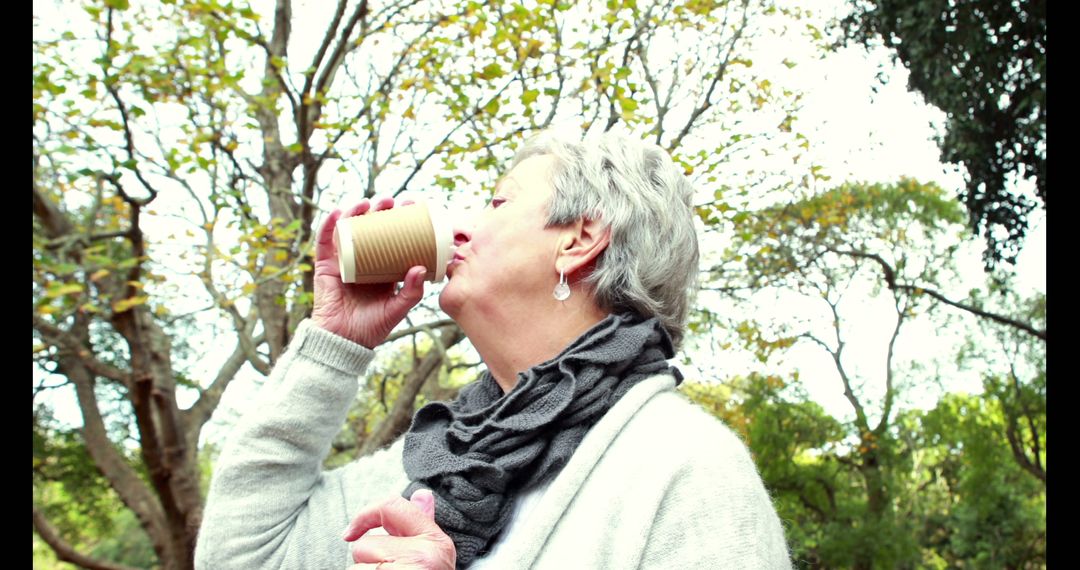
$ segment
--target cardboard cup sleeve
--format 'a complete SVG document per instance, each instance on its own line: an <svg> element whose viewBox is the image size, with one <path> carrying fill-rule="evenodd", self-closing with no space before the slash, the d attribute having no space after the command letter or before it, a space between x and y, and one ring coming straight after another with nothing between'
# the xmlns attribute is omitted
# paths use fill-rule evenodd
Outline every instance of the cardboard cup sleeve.
<svg viewBox="0 0 1080 570"><path fill-rule="evenodd" d="M419 265L427 268L426 280L436 282L443 280L453 248L452 226L444 209L425 204L412 204L338 220L333 237L339 260L339 267L342 281L348 283L394 283L402 281L410 268Z"/></svg>

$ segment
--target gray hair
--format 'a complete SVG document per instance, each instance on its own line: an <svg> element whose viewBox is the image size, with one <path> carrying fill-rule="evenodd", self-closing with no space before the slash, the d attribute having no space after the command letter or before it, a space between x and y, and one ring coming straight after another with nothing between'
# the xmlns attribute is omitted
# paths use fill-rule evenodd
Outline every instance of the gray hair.
<svg viewBox="0 0 1080 570"><path fill-rule="evenodd" d="M556 159L551 175L554 194L548 209L547 227L569 224L583 218L602 220L611 230L609 245L595 263L595 268L582 282L592 288L597 304L607 310L632 310L646 317L657 317L678 350L684 336L689 310L697 290L699 250L693 220L692 185L666 152L658 146L615 133L607 133L578 142L570 142L546 131L527 140L514 158L513 166L530 157L550 155Z"/></svg>

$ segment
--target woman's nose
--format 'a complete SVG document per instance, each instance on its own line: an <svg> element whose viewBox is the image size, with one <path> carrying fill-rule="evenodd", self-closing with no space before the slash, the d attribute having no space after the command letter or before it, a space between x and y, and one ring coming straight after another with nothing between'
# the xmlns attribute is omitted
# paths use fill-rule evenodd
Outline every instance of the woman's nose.
<svg viewBox="0 0 1080 570"><path fill-rule="evenodd" d="M454 241L454 246L459 247L471 240L472 233L472 229L464 225L455 225L453 229Z"/></svg>

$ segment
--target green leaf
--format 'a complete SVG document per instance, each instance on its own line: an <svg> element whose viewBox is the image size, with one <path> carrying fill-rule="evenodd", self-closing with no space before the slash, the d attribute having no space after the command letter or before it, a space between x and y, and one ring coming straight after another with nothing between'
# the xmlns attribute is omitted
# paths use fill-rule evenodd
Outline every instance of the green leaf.
<svg viewBox="0 0 1080 570"><path fill-rule="evenodd" d="M496 63L491 63L484 67L482 71L477 76L483 79L490 80L504 76L505 74L500 64Z"/></svg>

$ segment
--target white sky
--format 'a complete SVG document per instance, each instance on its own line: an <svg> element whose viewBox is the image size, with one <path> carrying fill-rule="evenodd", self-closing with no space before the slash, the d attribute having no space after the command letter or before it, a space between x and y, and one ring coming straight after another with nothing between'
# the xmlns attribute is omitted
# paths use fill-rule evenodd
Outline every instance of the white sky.
<svg viewBox="0 0 1080 570"><path fill-rule="evenodd" d="M903 176L934 182L951 192L963 184L960 175L941 166L933 139L935 125L942 125L943 115L906 91L907 73L893 66L884 52L869 54L858 47L830 54L820 61L805 56L789 75L791 82L806 93L797 123L810 139L815 160L824 166L834 182L853 180L893 182ZM849 339L852 365L867 381L867 394L876 394L883 383L881 367L887 335L894 320L890 306L880 302L863 304L851 310ZM797 368L811 398L837 418L850 418L851 408L841 393L842 387L831 361L819 348L807 345L789 352L785 367ZM959 339L959 331L941 331L925 321L916 321L901 335L900 358L917 358L924 362L947 358ZM1018 264L1018 284L1022 290L1045 290L1045 224L1040 215L1034 222ZM216 440L224 421L245 409L253 392L255 374L247 367L230 386L214 419L204 433ZM683 371L704 374L711 372L737 373L742 363L728 355L716 356L707 348L689 353L697 368ZM191 340L196 349L205 351L195 372L211 376L226 356L211 338ZM58 418L75 426L82 422L71 390L61 389L50 393ZM779 53L808 53L797 34L787 34L758 43L763 56ZM970 288L981 285L982 272L978 249L973 249L958 261L969 283L956 287L958 299ZM317 3L300 1L294 5L294 46L302 42L301 37L315 33L309 17L320 12L312 9ZM956 374L948 377L946 388L979 391L980 381L971 374ZM912 394L913 405L932 406L939 392L928 388ZM45 19L55 16L55 2L34 0L34 14ZM891 80L874 94L870 88L882 62ZM775 306L775 318L783 318L795 312L816 310L811 307ZM815 9L835 9L843 4L834 0L814 3ZM291 55L299 61L310 60L294 48ZM771 308L763 307L757 316L766 317ZM723 363L706 361L723 357ZM168 210L155 201L158 210Z"/></svg>

